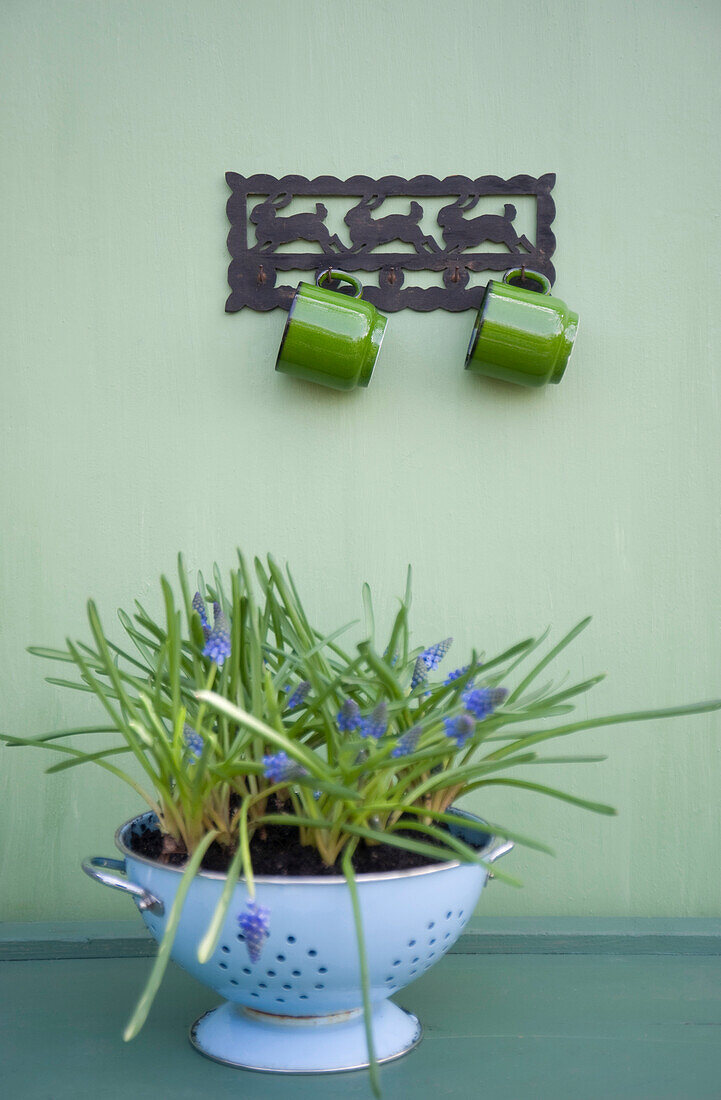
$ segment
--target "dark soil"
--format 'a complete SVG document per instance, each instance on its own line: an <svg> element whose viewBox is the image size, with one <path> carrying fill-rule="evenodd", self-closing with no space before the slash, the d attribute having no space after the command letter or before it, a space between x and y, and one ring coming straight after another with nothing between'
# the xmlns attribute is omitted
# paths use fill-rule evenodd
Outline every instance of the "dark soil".
<svg viewBox="0 0 721 1100"><path fill-rule="evenodd" d="M299 841L297 828L293 826L269 825L253 834L250 845L253 869L256 875L282 876L335 875L343 874L340 862L331 868L324 864L315 848L303 846ZM386 844L368 845L361 839L352 860L356 873L399 871L445 861L449 857L440 854L437 860ZM186 852L167 849L176 847L165 842L160 831L146 831L141 835L131 834L128 842L135 853L149 859L175 866L183 866L187 860ZM202 869L220 872L226 872L233 853L214 843L207 852L202 864ZM408 830L399 834L436 846L434 841L413 830Z"/></svg>

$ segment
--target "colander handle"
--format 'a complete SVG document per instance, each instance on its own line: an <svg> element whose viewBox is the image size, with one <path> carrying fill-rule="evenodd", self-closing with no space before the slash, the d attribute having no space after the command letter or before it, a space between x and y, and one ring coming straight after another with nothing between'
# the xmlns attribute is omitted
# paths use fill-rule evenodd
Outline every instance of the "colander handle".
<svg viewBox="0 0 721 1100"><path fill-rule="evenodd" d="M491 864L509 852L514 848L514 843L509 840L504 840L491 850L491 852L483 856L484 863ZM495 877L490 870L487 875L489 880Z"/></svg>
<svg viewBox="0 0 721 1100"><path fill-rule="evenodd" d="M82 863L82 870L90 877L104 885L120 890L133 896L140 911L149 911L159 916L163 916L164 910L163 902L141 887L117 875L108 873L100 868L106 868L124 873L126 869L125 861L111 858L110 857L87 857Z"/></svg>

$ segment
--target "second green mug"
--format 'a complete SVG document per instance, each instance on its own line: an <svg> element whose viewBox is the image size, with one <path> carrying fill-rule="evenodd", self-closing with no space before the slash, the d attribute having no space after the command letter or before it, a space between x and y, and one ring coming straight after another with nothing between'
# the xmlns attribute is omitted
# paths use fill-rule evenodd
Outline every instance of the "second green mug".
<svg viewBox="0 0 721 1100"><path fill-rule="evenodd" d="M502 283L490 280L485 290L474 325L465 364L467 370L525 386L536 387L561 381L574 344L579 317L561 300L550 295L550 281L540 273L518 268L505 273ZM540 292L513 285L512 279L529 279L538 284Z"/></svg>
<svg viewBox="0 0 721 1100"><path fill-rule="evenodd" d="M301 281L292 299L275 367L277 371L339 390L350 390L357 386L368 387L380 349L387 320L372 304L362 300L362 284L350 274L326 268L316 276L316 286ZM346 281L354 287L354 296L328 289L322 285L329 278Z"/></svg>

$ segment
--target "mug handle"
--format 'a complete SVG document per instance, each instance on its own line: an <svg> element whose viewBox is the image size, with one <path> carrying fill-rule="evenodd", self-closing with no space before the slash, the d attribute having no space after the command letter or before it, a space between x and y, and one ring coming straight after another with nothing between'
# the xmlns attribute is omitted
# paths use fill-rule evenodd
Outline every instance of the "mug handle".
<svg viewBox="0 0 721 1100"><path fill-rule="evenodd" d="M316 276L316 285L320 286L328 279L339 280L343 280L351 284L354 288L355 293L351 296L355 298L361 298L363 291L363 287L359 280L347 273L332 268L328 268L319 272Z"/></svg>
<svg viewBox="0 0 721 1100"><path fill-rule="evenodd" d="M538 282L540 285L539 293L550 294L551 290L551 284L547 277L541 273L525 268L518 267L509 270L504 273L502 282L509 284L513 278L529 279Z"/></svg>

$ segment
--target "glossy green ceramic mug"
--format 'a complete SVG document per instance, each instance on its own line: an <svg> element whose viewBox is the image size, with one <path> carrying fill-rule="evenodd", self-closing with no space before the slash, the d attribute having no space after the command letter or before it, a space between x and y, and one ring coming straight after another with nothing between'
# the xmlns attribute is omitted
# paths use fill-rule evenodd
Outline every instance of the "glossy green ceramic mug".
<svg viewBox="0 0 721 1100"><path fill-rule="evenodd" d="M356 278L344 272L327 269L317 273L316 285L300 282L292 300L276 363L275 370L339 390L350 390L357 386L368 387L380 349L387 320L372 304L362 300L362 286ZM351 295L328 289L323 285L329 279L344 280L353 286L355 294Z"/></svg>
<svg viewBox="0 0 721 1100"><path fill-rule="evenodd" d="M550 282L543 274L518 268L505 273L502 283L491 280L486 287L475 321L466 358L465 369L481 374L530 387L560 382L572 351L578 324L578 315L569 309L563 301L550 295ZM537 291L513 285L513 280L532 280L539 286Z"/></svg>

